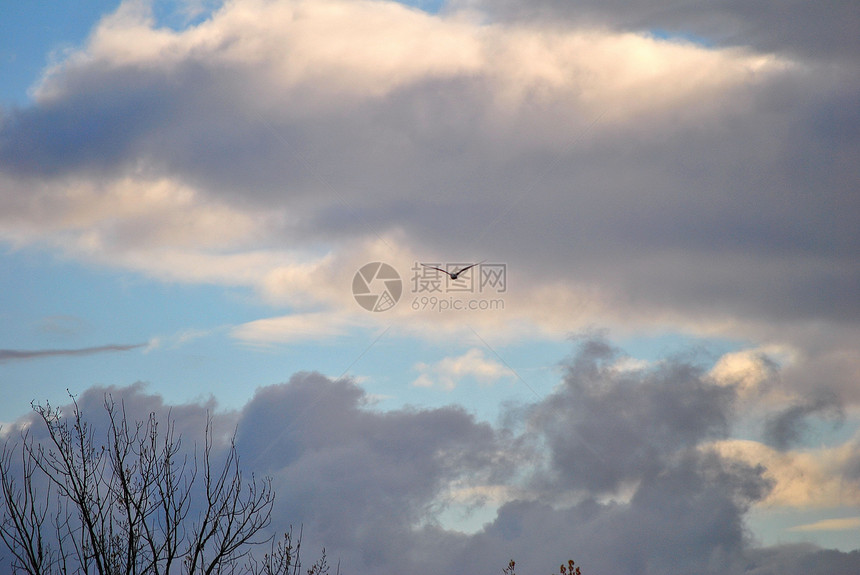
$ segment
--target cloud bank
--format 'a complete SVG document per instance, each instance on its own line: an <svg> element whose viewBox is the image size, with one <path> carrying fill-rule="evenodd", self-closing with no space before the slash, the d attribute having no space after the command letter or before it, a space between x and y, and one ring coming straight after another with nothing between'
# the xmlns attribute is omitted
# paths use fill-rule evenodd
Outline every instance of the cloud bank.
<svg viewBox="0 0 860 575"><path fill-rule="evenodd" d="M760 547L746 529L746 514L757 505L799 505L784 488L793 480L783 472L804 473L800 466L780 466L778 459L801 456L788 450L777 451L752 441L729 450L728 433L737 422L736 389L716 383L697 363L668 358L654 366L621 370L616 368L621 352L601 340L580 341L556 390L544 399L512 410L497 424L479 421L460 407L375 411L364 391L349 379L332 380L315 373L297 373L287 383L261 388L241 410L216 414L215 431L238 428L237 445L244 467L272 477L278 493L273 532L302 523L306 548L325 545L330 557L341 557L343 568L354 573L497 573L512 556L525 571L549 570L570 555L589 573L771 573L786 565L787 573L824 574L857 570L858 554L821 550L811 546ZM200 439L205 419L216 407L215 402L169 406L139 385L128 388L91 388L78 398L82 409L98 418L104 392L122 400L130 416L171 413L187 446ZM809 460L806 470L827 470L860 503L860 477L843 463L860 458L860 443L855 439L841 446L843 466L828 468ZM492 519L470 533L456 530L441 519L446 511L468 512L487 507ZM804 530L854 528L856 517L802 526ZM772 451L771 457L752 457L752 446ZM31 425L27 417L15 424L16 430Z"/></svg>
<svg viewBox="0 0 860 575"><path fill-rule="evenodd" d="M820 320L857 325L857 213L856 117L851 110L860 82L850 65L814 66L754 43L723 48L669 41L633 31L518 20L479 22L462 12L434 16L390 2L229 2L203 22L180 31L160 27L134 2L100 22L85 46L47 72L30 107L6 111L0 129L3 232L8 241L51 243L75 256L128 267L168 279L250 285L283 302L348 308L349 296L324 288L371 255L411 263L421 254L494 255L537 284L522 282L522 317L547 325L542 315L566 299L582 300L609 320L616 314L641 324L668 323L685 329L762 331ZM310 265L322 280L306 285L297 275ZM570 330L587 318L561 310ZM534 305L547 292L557 297ZM319 261L320 245L331 255Z"/></svg>

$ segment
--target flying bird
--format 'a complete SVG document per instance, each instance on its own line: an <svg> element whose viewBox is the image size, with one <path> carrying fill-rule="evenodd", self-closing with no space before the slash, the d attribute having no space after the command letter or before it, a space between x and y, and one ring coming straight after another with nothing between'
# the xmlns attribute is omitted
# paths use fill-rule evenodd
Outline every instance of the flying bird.
<svg viewBox="0 0 860 575"><path fill-rule="evenodd" d="M422 263L421 265L428 268L437 270L442 272L449 276L452 281L457 280L460 275L464 272L482 263L486 260L467 266L459 270L454 272L450 272L446 270L433 266L428 265Z"/></svg>

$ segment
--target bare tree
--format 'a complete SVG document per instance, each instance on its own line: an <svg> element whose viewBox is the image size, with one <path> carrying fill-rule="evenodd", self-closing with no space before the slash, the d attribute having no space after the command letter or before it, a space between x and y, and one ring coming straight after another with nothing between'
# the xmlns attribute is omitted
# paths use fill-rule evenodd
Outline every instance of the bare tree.
<svg viewBox="0 0 860 575"><path fill-rule="evenodd" d="M283 538L279 542L272 539L270 543L271 547L269 552L264 554L261 560L251 556L247 564L247 572L257 575L299 575L302 569L301 558L301 551L302 531L300 530L296 543L293 544L292 526L289 531L285 532ZM320 558L307 569L307 575L329 575L330 570L325 549L323 548ZM336 575L340 575L340 562L338 561Z"/></svg>
<svg viewBox="0 0 860 575"><path fill-rule="evenodd" d="M574 561L571 558L566 565L561 563L559 570L559 575L582 575L580 567L576 566ZM516 575L515 569L516 565L515 561L511 559L507 567L502 570L503 575Z"/></svg>
<svg viewBox="0 0 860 575"><path fill-rule="evenodd" d="M142 421L129 421L124 406L106 395L104 405L109 421L106 442L97 441L95 429L85 420L73 395L72 412L68 417L54 406L33 404L39 425L44 424L48 438L36 442L30 430L23 431L20 445L4 444L0 456L0 489L3 501L0 537L11 554L13 572L34 574L73 573L123 574L127 575L180 573L205 575L235 572L270 522L274 496L270 478L243 480L233 434L223 463L214 462L211 418L207 420L203 445L191 455L183 455L173 420L168 416L163 432L154 413Z"/></svg>

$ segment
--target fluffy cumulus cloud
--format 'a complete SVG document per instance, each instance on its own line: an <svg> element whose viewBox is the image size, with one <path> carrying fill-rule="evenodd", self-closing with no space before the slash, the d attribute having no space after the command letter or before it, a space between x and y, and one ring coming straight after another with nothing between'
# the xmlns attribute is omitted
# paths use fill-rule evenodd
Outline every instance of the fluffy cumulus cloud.
<svg viewBox="0 0 860 575"><path fill-rule="evenodd" d="M774 485L762 505L774 508L828 509L835 510L860 503L860 490L851 466L856 464L858 443L856 438L838 446L818 450L802 449L780 451L758 441L733 439L717 441L708 445L708 449L713 449L730 459L764 467L764 477Z"/></svg>
<svg viewBox="0 0 860 575"><path fill-rule="evenodd" d="M551 571L558 562L572 555L587 573L849 573L860 567L856 553L825 552L814 547L757 547L746 529L746 512L759 505L800 505L801 487L782 475L790 469L809 487L819 477L860 491L857 474L852 475L850 462L858 459L857 443L848 442L822 460L788 465L779 458L800 458L804 455L725 439L736 420L737 391L714 380L696 363L670 358L651 366L620 370L616 367L620 353L601 340L585 340L565 363L566 370L556 390L544 399L512 410L501 425L481 422L460 407L375 409L364 391L351 380L332 380L316 373L297 373L287 383L259 388L253 398L238 411L219 413L214 402L169 406L139 385L129 388L93 388L78 398L78 403L101 430L100 407L105 391L123 402L127 415L134 418L170 411L187 447L200 440L208 415L215 412L216 437L221 438L236 426L238 448L244 468L272 477L278 494L272 532L303 524L306 550L325 545L330 557L340 557L343 569L355 573L496 573L514 556L523 571ZM442 519L446 508L471 500L472 505L492 507L489 522L469 533L453 528ZM853 528L856 517L801 526L804 530ZM28 417L16 423L7 438L26 427L39 440L43 435ZM830 474L802 477L817 468Z"/></svg>
<svg viewBox="0 0 860 575"><path fill-rule="evenodd" d="M423 387L429 387L438 386L444 389L453 389L462 378L473 378L482 384L488 385L503 377L510 377L514 375L510 369L498 362L487 358L480 349L474 348L457 357L447 357L431 365L424 363L418 363L414 368L421 373L412 385Z"/></svg>
<svg viewBox="0 0 860 575"><path fill-rule="evenodd" d="M668 459L710 437L718 437L727 433L729 408L734 397L734 390L710 383L694 366L674 363L649 369L616 371L610 363L616 351L602 341L589 341L569 367L562 391L551 396L529 414L531 424L541 429L552 454L551 485L565 484L572 489L581 488L593 493L614 493L630 481L659 472L666 467Z"/></svg>

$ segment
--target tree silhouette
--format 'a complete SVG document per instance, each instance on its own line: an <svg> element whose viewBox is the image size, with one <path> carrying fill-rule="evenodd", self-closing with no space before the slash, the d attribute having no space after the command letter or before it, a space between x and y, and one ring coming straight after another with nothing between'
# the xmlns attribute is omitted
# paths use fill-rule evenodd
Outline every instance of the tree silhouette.
<svg viewBox="0 0 860 575"><path fill-rule="evenodd" d="M97 441L95 428L84 419L75 397L71 395L73 412L68 416L50 405L32 404L39 424L44 424L48 437L39 443L28 428L22 432L20 445L5 442L0 453L0 494L3 498L0 537L10 552L12 572L34 574L73 573L123 574L128 575L173 573L206 574L235 572L270 521L274 497L270 478L243 478L233 436L223 461L213 462L213 437L211 418L207 418L203 444L185 456L170 416L162 430L154 412L142 421L129 421L123 405L105 395L104 408L109 419L105 441Z"/></svg>
<svg viewBox="0 0 860 575"><path fill-rule="evenodd" d="M567 565L561 564L559 571L559 575L581 575L581 571L579 567L574 565L575 563L572 559L567 561ZM502 570L503 575L516 575L516 562L511 558L507 567Z"/></svg>
<svg viewBox="0 0 860 575"><path fill-rule="evenodd" d="M298 575L301 571L301 532L294 543L291 528L280 541L262 537L269 524L275 497L270 478L244 480L233 434L225 455L214 461L212 419L207 417L202 444L186 455L175 432L175 422L169 415L162 428L154 412L143 420L130 420L121 401L118 405L108 394L103 400L108 422L104 441L96 440L101 434L84 417L75 397L70 394L72 402L69 416L49 404L32 404L38 426L44 426L45 437L37 442L33 427L24 427L18 444L5 440L0 451L0 539L11 554L11 572L38 575L58 574L141 575L173 574L200 575L247 573L254 575ZM307 575L328 575L330 570L324 548L320 558L307 569ZM572 560L560 566L560 575L582 575ZM259 559L250 553L255 545L269 542L269 550ZM511 559L503 575L515 575L515 562Z"/></svg>

